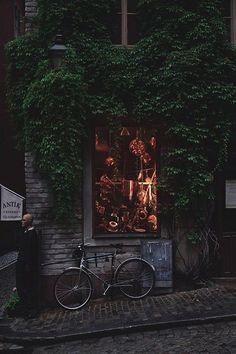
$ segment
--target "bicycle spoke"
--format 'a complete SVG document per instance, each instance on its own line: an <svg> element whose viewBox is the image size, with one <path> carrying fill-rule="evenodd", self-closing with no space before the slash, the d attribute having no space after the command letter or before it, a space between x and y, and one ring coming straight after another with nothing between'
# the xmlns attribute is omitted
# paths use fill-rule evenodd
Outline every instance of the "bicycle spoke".
<svg viewBox="0 0 236 354"><path fill-rule="evenodd" d="M92 287L90 279L86 273L78 268L79 269L75 269L67 270L59 276L55 284L54 289L54 294L56 299L60 306L64 308L72 310L81 308L88 302L91 296Z"/></svg>
<svg viewBox="0 0 236 354"><path fill-rule="evenodd" d="M63 292L62 291L60 296L60 292L58 296L61 300L61 301L64 300L70 296L72 296L70 295L74 292L72 291L65 293Z"/></svg>
<svg viewBox="0 0 236 354"><path fill-rule="evenodd" d="M141 298L145 296L149 293L153 286L154 282L154 274L152 269L148 263L140 259L131 259L126 261L119 266L117 270L116 277L116 281L119 286L122 293L128 297L135 299Z"/></svg>

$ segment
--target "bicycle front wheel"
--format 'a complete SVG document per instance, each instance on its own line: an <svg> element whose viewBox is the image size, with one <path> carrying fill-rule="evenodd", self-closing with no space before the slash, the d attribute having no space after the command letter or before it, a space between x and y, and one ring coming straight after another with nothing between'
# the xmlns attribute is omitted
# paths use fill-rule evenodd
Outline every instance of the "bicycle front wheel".
<svg viewBox="0 0 236 354"><path fill-rule="evenodd" d="M54 295L56 300L59 305L65 309L71 310L75 310L80 309L87 304L91 297L92 291L92 285L91 280L87 273L79 268L72 268L66 270L60 275L58 277L55 283L54 288Z"/></svg>
<svg viewBox="0 0 236 354"><path fill-rule="evenodd" d="M154 285L155 280L155 276L154 271L150 264L144 260L137 258L130 258L119 265L116 271L115 275L115 279L116 283L119 287L122 293L129 298L134 299L139 299L144 297L149 294L152 289Z"/></svg>

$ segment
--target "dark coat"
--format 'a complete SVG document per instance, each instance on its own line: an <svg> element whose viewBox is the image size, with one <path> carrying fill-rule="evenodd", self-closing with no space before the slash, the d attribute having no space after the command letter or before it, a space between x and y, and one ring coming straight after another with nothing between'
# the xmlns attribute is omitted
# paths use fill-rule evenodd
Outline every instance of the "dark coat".
<svg viewBox="0 0 236 354"><path fill-rule="evenodd" d="M16 267L16 284L17 290L20 300L20 308L25 311L30 311L37 308L39 304L38 284L39 278L39 256L38 258L39 251L38 246L39 248L38 236L36 231L33 227L27 230L23 231L18 238L18 257Z"/></svg>
<svg viewBox="0 0 236 354"><path fill-rule="evenodd" d="M22 267L22 271L31 272L36 272L38 268L38 238L36 230L33 227L27 230L23 231L22 232L20 236L19 234L18 245L18 252L19 250L17 262L20 266L21 269Z"/></svg>

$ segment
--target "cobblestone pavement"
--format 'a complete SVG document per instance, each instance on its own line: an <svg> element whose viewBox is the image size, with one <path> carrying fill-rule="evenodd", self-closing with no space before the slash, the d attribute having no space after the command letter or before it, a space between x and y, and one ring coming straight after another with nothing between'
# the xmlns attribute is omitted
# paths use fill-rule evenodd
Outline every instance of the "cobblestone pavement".
<svg viewBox="0 0 236 354"><path fill-rule="evenodd" d="M11 293L13 288L15 285L15 264L17 256L17 252L13 251L1 256L0 257L0 317L2 316L4 308L4 305L8 299Z"/></svg>
<svg viewBox="0 0 236 354"><path fill-rule="evenodd" d="M12 291L12 289L15 285L15 264L13 264L8 267L1 270L0 273L0 316L1 316L3 311L3 307L5 303L8 299Z"/></svg>
<svg viewBox="0 0 236 354"><path fill-rule="evenodd" d="M227 292L223 286L211 285L213 286L190 291L175 292L171 294L158 296L150 296L138 301L134 301L121 297L117 297L112 300L108 297L103 299L93 300L87 306L80 310L72 312L57 308L43 310L41 314L36 318L28 320L21 318L11 318L3 317L0 320L0 342L4 343L8 341L16 344L27 345L33 341L37 346L43 341L49 344L53 344L68 340L81 339L89 336L105 336L124 333L133 339L130 329L135 331L154 330L173 327L177 325L196 324L208 320L235 320L236 316L236 292ZM14 265L0 272L0 298L3 299L6 294L10 292L15 283L14 270ZM235 335L235 326L233 331L229 322L227 328L231 330L229 339ZM0 351L5 344L0 345ZM220 335L220 328L219 332L216 338ZM183 351L181 354L188 353ZM140 349L142 344L141 340Z"/></svg>
<svg viewBox="0 0 236 354"><path fill-rule="evenodd" d="M89 339L48 346L36 347L32 350L32 354L58 354L62 353L79 354L124 354L122 353L131 354L189 354L208 353L217 354L236 353L236 322L227 322L225 323L220 323L197 326L189 326L163 330L157 331L131 333L124 335L120 335Z"/></svg>
<svg viewBox="0 0 236 354"><path fill-rule="evenodd" d="M43 312L38 318L27 320L20 318L7 319L0 322L0 329L5 337L23 340L39 340L40 338L46 340L56 340L60 337L65 337L77 336L86 333L95 333L114 330L123 330L127 328L137 328L141 326L160 325L167 323L173 323L185 320L203 319L213 316L232 316L233 313L236 319L236 301L235 294L225 292L223 288L217 288L213 287L184 292L146 298L138 301L133 301L125 299L107 300L94 300L86 307L79 311L72 312L58 309L54 309Z"/></svg>
<svg viewBox="0 0 236 354"><path fill-rule="evenodd" d="M13 252L10 252L0 257L0 270L4 269L6 267L11 264L15 263L17 258L17 254L19 254L15 251L11 251Z"/></svg>

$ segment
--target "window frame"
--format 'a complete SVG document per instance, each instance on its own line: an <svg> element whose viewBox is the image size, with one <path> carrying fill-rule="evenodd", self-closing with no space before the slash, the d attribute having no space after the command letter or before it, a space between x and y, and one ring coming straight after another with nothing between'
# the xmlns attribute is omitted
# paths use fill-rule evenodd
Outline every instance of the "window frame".
<svg viewBox="0 0 236 354"><path fill-rule="evenodd" d="M232 44L236 45L236 0L229 0L229 15L227 16L223 16L224 19L228 21L229 21L229 39Z"/></svg>
<svg viewBox="0 0 236 354"><path fill-rule="evenodd" d="M153 239L161 237L161 224L160 215L158 209L160 202L160 196L157 197L157 211L158 227L156 232L138 233L140 232L124 233L95 233L95 208L94 204L95 200L95 188L94 184L95 180L95 170L94 166L95 152L95 128L101 126L105 125L97 123L91 125L90 134L89 138L86 143L84 150L84 159L85 163L84 170L84 175L83 182L84 180L83 197L83 207L84 211L83 216L83 227L84 239L89 241L96 242L96 240L102 239L111 240L116 239L129 241L133 240L146 239ZM158 141L157 155L156 160L156 169L160 172L161 150L161 145ZM137 124L132 123L128 124L126 121L126 125L138 127ZM156 127L150 126L151 129ZM89 149L87 147L89 143ZM158 139L159 142L159 136Z"/></svg>
<svg viewBox="0 0 236 354"><path fill-rule="evenodd" d="M128 16L130 15L137 16L137 12L128 12L128 0L120 0L121 4L121 12L117 12L115 13L121 15L121 28L120 26L121 32L121 43L117 44L114 44L114 46L119 47L132 48L137 44L129 44L128 41Z"/></svg>
<svg viewBox="0 0 236 354"><path fill-rule="evenodd" d="M236 0L231 0L230 5L230 24L231 42L232 44L236 45Z"/></svg>

